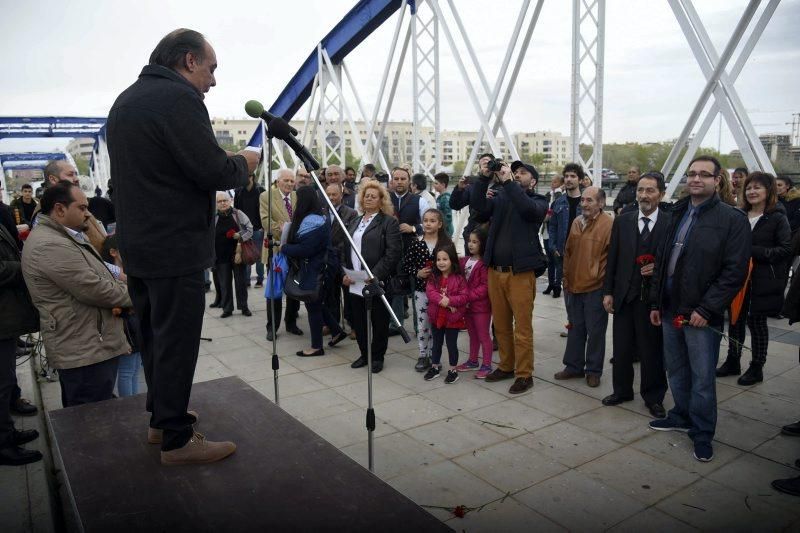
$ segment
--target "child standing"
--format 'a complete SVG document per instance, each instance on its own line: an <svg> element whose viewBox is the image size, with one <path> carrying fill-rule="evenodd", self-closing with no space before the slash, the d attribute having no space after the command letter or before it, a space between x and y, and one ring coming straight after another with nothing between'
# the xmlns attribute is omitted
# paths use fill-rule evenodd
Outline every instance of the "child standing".
<svg viewBox="0 0 800 533"><path fill-rule="evenodd" d="M427 382L439 376L441 369L442 346L446 340L450 366L445 381L446 385L458 381L458 354L457 339L459 330L463 328L467 301L466 281L461 274L455 246L451 243L436 250L435 261L436 270L428 279L426 290L428 298L428 313L432 331L432 363L424 377Z"/></svg>
<svg viewBox="0 0 800 533"><path fill-rule="evenodd" d="M466 325L470 340L470 353L468 361L456 367L459 372L476 370L479 366L478 360L479 350L483 349L483 361L474 378L483 379L493 370L491 366L493 347L490 333L491 307L488 295L488 269L481 259L485 249L486 232L481 226L470 233L467 246L471 257L460 258L460 266L466 280L467 296L467 307L465 317Z"/></svg>
<svg viewBox="0 0 800 533"><path fill-rule="evenodd" d="M417 326L417 336L419 348L419 358L414 370L422 373L430 367L431 339L432 334L430 322L428 318L428 298L426 294L426 285L433 272L434 250L444 245L453 243L444 228L444 219L442 213L436 209L427 209L422 216L423 236L418 240L414 240L406 252L403 262L404 274L416 276L416 289L414 294Z"/></svg>
<svg viewBox="0 0 800 533"><path fill-rule="evenodd" d="M118 356L117 392L119 397L125 397L138 394L139 368L143 365L139 346L138 319L131 309L123 309L121 315L124 320L124 329L128 342L131 347L131 353ZM116 234L107 237L103 243L101 257L108 263L122 268L122 259L119 253Z"/></svg>

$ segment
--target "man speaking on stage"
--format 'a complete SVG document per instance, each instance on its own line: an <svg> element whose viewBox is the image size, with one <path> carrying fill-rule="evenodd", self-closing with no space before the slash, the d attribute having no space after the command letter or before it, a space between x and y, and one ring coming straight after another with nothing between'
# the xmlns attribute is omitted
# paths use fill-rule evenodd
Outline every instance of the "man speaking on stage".
<svg viewBox="0 0 800 533"><path fill-rule="evenodd" d="M258 152L227 153L217 144L203 98L216 83L214 74L217 64L215 52L200 32L180 28L166 35L158 44L136 82L119 95L108 116L107 136L116 211L118 240L130 296L141 326L143 362L148 389L147 409L151 414L148 442L161 444L161 463L165 465L209 463L223 459L236 451L233 442L210 442L192 429L197 417L187 411L198 353L205 304L203 271L213 263L215 191L245 186L259 159Z"/></svg>

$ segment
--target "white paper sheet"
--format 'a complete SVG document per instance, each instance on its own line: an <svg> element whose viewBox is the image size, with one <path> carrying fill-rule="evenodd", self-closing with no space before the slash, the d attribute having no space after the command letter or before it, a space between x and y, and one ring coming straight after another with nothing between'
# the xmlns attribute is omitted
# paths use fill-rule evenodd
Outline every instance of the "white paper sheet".
<svg viewBox="0 0 800 533"><path fill-rule="evenodd" d="M367 276L366 271L360 270L352 270L345 268L344 269L345 274L354 282L349 288L350 293L360 296L364 295L362 294L366 284Z"/></svg>

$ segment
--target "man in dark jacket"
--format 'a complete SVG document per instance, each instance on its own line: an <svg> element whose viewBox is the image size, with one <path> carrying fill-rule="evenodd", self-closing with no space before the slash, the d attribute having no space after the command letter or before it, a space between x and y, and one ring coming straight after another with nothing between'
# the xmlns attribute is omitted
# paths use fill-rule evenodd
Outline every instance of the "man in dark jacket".
<svg viewBox="0 0 800 533"><path fill-rule="evenodd" d="M724 313L744 283L750 256L751 234L748 219L743 212L720 201L716 188L720 181L720 163L711 156L698 156L690 163L687 178L688 196L674 204L670 224L662 253L658 259L653 278L651 322L657 327L662 324L665 366L675 405L666 418L650 421L650 428L663 431L687 431L694 442L694 458L707 463L713 458L712 440L714 436L717 416L715 377L719 348Z"/></svg>
<svg viewBox="0 0 800 533"><path fill-rule="evenodd" d="M357 212L343 203L343 192L346 187L335 183L329 183L324 190L345 226L343 227L337 222L332 213L327 214L331 227L331 235L332 247L336 250L337 256L335 263L344 264L344 251L346 243L345 233L349 227L358 216ZM340 324L342 301L344 301L343 309L344 317L351 324L352 318L349 306L349 298L342 299L342 290L346 288L341 285L342 276L341 269L337 268L333 275L333 283L326 284L325 305ZM328 264L334 264L334 261L329 258Z"/></svg>
<svg viewBox="0 0 800 533"><path fill-rule="evenodd" d="M422 221L424 212L430 208L435 208L435 205L431 206L424 198L411 192L411 176L409 171L402 167L397 167L392 170L392 181L395 190L389 194L395 211L395 216L398 220L402 243L402 255L408 250L413 239L422 234ZM407 283L408 292L404 294L393 294L391 300L393 309L402 327L405 314L405 298L411 291L412 281L410 277L398 271L396 277L399 281L402 277ZM389 331L389 335L399 335L399 329L392 324ZM417 371L422 371L426 368L420 368L421 362L417 362Z"/></svg>
<svg viewBox="0 0 800 533"><path fill-rule="evenodd" d="M636 166L631 166L627 173L627 182L619 192L613 204L614 215L619 215L627 205L636 201L637 184L640 176L640 169Z"/></svg>
<svg viewBox="0 0 800 533"><path fill-rule="evenodd" d="M568 163L563 170L563 181L564 193L552 202L548 226L549 245L556 264L556 270L552 293L553 298L560 297L562 288L563 268L563 260L566 243L573 221L582 214L580 181L586 176L581 165L576 163ZM561 335L567 337L566 333Z"/></svg>
<svg viewBox="0 0 800 533"><path fill-rule="evenodd" d="M246 186L235 190L234 203L234 208L243 212L249 219L253 225L253 233L252 240L255 244L258 250L258 259L256 263L256 273L257 277L255 287L262 287L264 278L264 265L261 260L261 251L263 246L264 236L264 231L260 216L260 194L266 190L255 182L255 173L251 173L248 177L248 182ZM252 265L246 265L246 287L250 287L251 281Z"/></svg>
<svg viewBox="0 0 800 533"><path fill-rule="evenodd" d="M470 205L471 201L471 192L475 183L470 184L470 180L466 175L459 180L450 197L449 204L451 209L457 211L467 207L469 208L469 215L468 220L462 231L462 235L464 243L465 255L470 256L467 246L469 235L477 225L476 218L477 214ZM479 175L473 179L477 180L481 177L493 178L493 174L488 169L488 163L495 158L491 153L484 153L478 159ZM488 189L493 192L497 187L494 182Z"/></svg>
<svg viewBox="0 0 800 533"><path fill-rule="evenodd" d="M487 383L517 377L509 392L513 394L522 393L532 388L533 356L532 316L536 285L536 276L543 273L547 266L539 238L539 228L545 217L548 207L546 198L531 191L539 176L534 166L517 161L512 164L517 182L512 178L511 167L504 163L496 175L503 188L491 198L486 197L491 177L482 176L472 189L470 207L477 213L476 222L491 221L483 259L489 270L489 294L501 361L498 367L486 377Z"/></svg>
<svg viewBox="0 0 800 533"><path fill-rule="evenodd" d="M16 209L15 218L19 215L19 224L26 224L30 227L35 211L38 206L38 202L33 197L33 190L31 185L26 183L21 186L21 196L11 202L10 207L13 213Z"/></svg>
<svg viewBox="0 0 800 533"><path fill-rule="evenodd" d="M20 446L37 438L39 434L35 429L22 431L15 429L10 413L11 400L16 384L16 358L17 340L19 336L39 330L39 319L23 279L20 253L16 241L2 224L0 227L0 465L23 465L38 461L43 457L39 451L25 449Z"/></svg>
<svg viewBox="0 0 800 533"><path fill-rule="evenodd" d="M662 418L666 415L662 403L668 386L664 369L661 330L650 323L649 289L655 265L654 261L643 259L649 255L655 257L660 251L669 222L669 213L659 207L665 193L665 181L661 173L647 173L639 179L637 186L638 209L618 215L613 222L604 287L603 306L608 313L614 314L613 327L613 393L602 400L603 405L616 405L633 399L634 357L640 355L640 394L651 414L656 418Z"/></svg>
<svg viewBox="0 0 800 533"><path fill-rule="evenodd" d="M787 218L789 222L792 235L794 236L800 227L800 191L795 188L792 179L787 176L778 176L776 179L776 184L779 200L785 209Z"/></svg>
<svg viewBox="0 0 800 533"><path fill-rule="evenodd" d="M108 230L109 225L116 222L114 207L113 203L109 199L102 197L102 191L98 186L95 190L95 196L89 199L89 210L103 225L106 230Z"/></svg>
<svg viewBox="0 0 800 533"><path fill-rule="evenodd" d="M208 442L193 431L194 418L187 410L198 353L204 308L204 270L212 265L215 200L215 191L244 186L259 161L257 152L226 153L216 142L203 96L216 83L214 73L218 63L213 49L199 32L180 28L163 37L136 82L119 96L111 109L107 125L120 248L136 314L140 317L143 359L148 389L147 410L152 412L150 425L154 430L151 442L161 442L161 464L188 464L212 462L228 456L236 449L232 442Z"/></svg>

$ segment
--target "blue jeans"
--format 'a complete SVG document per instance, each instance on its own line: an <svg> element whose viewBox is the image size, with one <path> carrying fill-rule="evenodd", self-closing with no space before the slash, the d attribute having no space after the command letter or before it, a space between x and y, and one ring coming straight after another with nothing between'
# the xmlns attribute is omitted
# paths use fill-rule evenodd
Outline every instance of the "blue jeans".
<svg viewBox="0 0 800 533"><path fill-rule="evenodd" d="M252 240L256 245L258 252L258 256L259 258L255 264L257 278L257 282L263 282L264 278L264 265L260 259L263 246L264 234L264 229L260 229L253 232ZM249 284L251 279L252 265L246 265L246 272L245 283Z"/></svg>
<svg viewBox="0 0 800 533"><path fill-rule="evenodd" d="M138 373L142 363L140 352L135 352L128 354L119 356L119 360L117 382L118 397L125 397L134 395L138 393Z"/></svg>
<svg viewBox="0 0 800 533"><path fill-rule="evenodd" d="M714 436L717 417L716 386L716 377L715 372L718 360L721 336L708 328L697 328L686 325L679 329L672 326L673 313L669 311L662 311L662 322L665 365L675 405L668 413L668 419L674 423L690 427L689 436L697 443L711 443Z"/></svg>

